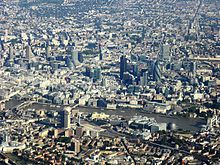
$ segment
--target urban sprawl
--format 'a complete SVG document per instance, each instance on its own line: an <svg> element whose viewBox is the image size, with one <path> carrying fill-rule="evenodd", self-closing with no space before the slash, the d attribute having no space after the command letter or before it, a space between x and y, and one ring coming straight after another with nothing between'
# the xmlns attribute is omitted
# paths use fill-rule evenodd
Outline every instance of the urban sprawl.
<svg viewBox="0 0 220 165"><path fill-rule="evenodd" d="M196 164L219 165L220 159L220 7L219 0L0 0L0 164L11 165L45 164L57 165L86 164L121 165L125 164L142 165L146 164L159 165Z"/></svg>

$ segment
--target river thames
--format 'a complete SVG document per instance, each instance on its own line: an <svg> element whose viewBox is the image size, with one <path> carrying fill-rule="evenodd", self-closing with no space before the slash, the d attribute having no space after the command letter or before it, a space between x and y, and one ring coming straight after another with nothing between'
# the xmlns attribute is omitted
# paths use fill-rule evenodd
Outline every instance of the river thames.
<svg viewBox="0 0 220 165"><path fill-rule="evenodd" d="M109 110L105 110L101 108L85 107L77 107L78 111L84 113L91 113L95 112L102 113L102 112L109 115L116 115L121 116L127 119L129 119L136 115L146 116L151 118L155 118L155 120L159 123L175 123L178 129L188 130L193 132L201 130L201 126L206 124L206 120L201 118L190 118L175 116L169 116L160 114L150 113L146 112L148 111L133 109L123 109ZM25 108L27 109L29 108L37 110L40 109L50 110L59 111L63 109L63 106L58 106L51 104L47 104L35 103L29 107ZM13 100L9 100L11 101L6 102L6 108L9 109L18 105L22 103L22 101Z"/></svg>

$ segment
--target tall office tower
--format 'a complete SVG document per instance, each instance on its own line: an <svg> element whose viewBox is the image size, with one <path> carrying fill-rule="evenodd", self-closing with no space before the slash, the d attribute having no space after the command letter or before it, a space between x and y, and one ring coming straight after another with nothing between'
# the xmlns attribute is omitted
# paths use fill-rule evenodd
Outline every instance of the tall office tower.
<svg viewBox="0 0 220 165"><path fill-rule="evenodd" d="M104 85L104 88L107 84L107 79L106 78L102 78L102 82L101 83L103 87Z"/></svg>
<svg viewBox="0 0 220 165"><path fill-rule="evenodd" d="M83 57L82 53L79 53L78 56L79 62L82 63L83 63Z"/></svg>
<svg viewBox="0 0 220 165"><path fill-rule="evenodd" d="M127 59L124 55L120 57L120 78L122 81L124 73L127 71Z"/></svg>
<svg viewBox="0 0 220 165"><path fill-rule="evenodd" d="M4 52L4 43L0 38L0 50L3 50Z"/></svg>
<svg viewBox="0 0 220 165"><path fill-rule="evenodd" d="M99 42L99 60L102 60L103 59L103 55L101 49L101 44Z"/></svg>
<svg viewBox="0 0 220 165"><path fill-rule="evenodd" d="M159 61L155 61L155 63L153 65L153 77L154 81L160 81L161 79L161 71L159 63Z"/></svg>
<svg viewBox="0 0 220 165"><path fill-rule="evenodd" d="M142 86L146 86L148 83L148 72L146 71L142 73L144 74L143 75L140 80L141 80L141 84Z"/></svg>
<svg viewBox="0 0 220 165"><path fill-rule="evenodd" d="M32 57L32 52L31 47L32 46L28 45L26 47L26 57L29 62Z"/></svg>
<svg viewBox="0 0 220 165"><path fill-rule="evenodd" d="M133 64L132 68L134 77L137 77L139 73L138 68L138 64Z"/></svg>
<svg viewBox="0 0 220 165"><path fill-rule="evenodd" d="M79 55L77 50L72 50L71 53L71 58L73 62L73 63L75 66L79 65Z"/></svg>
<svg viewBox="0 0 220 165"><path fill-rule="evenodd" d="M50 58L51 54L51 47L48 45L46 48L46 57L47 59Z"/></svg>
<svg viewBox="0 0 220 165"><path fill-rule="evenodd" d="M127 85L129 85L133 84L134 80L134 76L128 72L125 72L123 76L123 83Z"/></svg>
<svg viewBox="0 0 220 165"><path fill-rule="evenodd" d="M70 118L71 108L70 107L66 107L62 110L64 111L61 111L61 127L65 129L71 128L70 127Z"/></svg>
<svg viewBox="0 0 220 165"><path fill-rule="evenodd" d="M93 80L95 81L100 80L101 80L101 68L94 68Z"/></svg>
<svg viewBox="0 0 220 165"><path fill-rule="evenodd" d="M162 46L161 44L160 51L160 58L158 59L169 60L170 60L171 56L170 50L170 46L167 44L163 44Z"/></svg>
<svg viewBox="0 0 220 165"><path fill-rule="evenodd" d="M99 59L100 61L103 60L103 55L101 51L100 51L99 55Z"/></svg>
<svg viewBox="0 0 220 165"><path fill-rule="evenodd" d="M72 61L69 57L67 57L66 64L68 68L73 69L74 67L74 65Z"/></svg>
<svg viewBox="0 0 220 165"><path fill-rule="evenodd" d="M4 36L4 41L7 42L8 40L8 30L6 28Z"/></svg>
<svg viewBox="0 0 220 165"><path fill-rule="evenodd" d="M191 71L193 83L195 83L196 77L196 73L197 65L196 61L195 61L191 63L191 70L190 68Z"/></svg>
<svg viewBox="0 0 220 165"><path fill-rule="evenodd" d="M14 57L14 51L13 46L10 46L9 49L9 58L11 61Z"/></svg>
<svg viewBox="0 0 220 165"><path fill-rule="evenodd" d="M86 66L86 68L85 75L89 77L90 77L91 73L91 68L88 66Z"/></svg>
<svg viewBox="0 0 220 165"><path fill-rule="evenodd" d="M195 60L193 63L193 77L195 80L196 74L197 64Z"/></svg>

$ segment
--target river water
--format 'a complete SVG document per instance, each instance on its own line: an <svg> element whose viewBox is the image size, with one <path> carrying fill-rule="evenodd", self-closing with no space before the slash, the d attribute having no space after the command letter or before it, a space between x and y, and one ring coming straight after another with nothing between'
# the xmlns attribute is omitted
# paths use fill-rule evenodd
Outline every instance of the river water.
<svg viewBox="0 0 220 165"><path fill-rule="evenodd" d="M142 111L135 109L124 109L108 110L104 110L100 108L82 107L78 107L75 109L77 109L81 112L85 113L89 113L96 112L100 113L102 112L111 115L117 115L122 116L127 119L129 119L136 115L138 115L150 117L155 118L155 120L159 123L175 123L177 127L177 128L185 130L195 131L199 131L201 129L201 125L207 124L205 123L207 122L203 119L199 118L189 118L174 116L169 116L158 114L153 113L149 113L145 111L142 110ZM35 103L29 107L28 108L36 109L36 110L40 109L44 109L49 110L59 111L63 109L63 106L58 106L50 104L51 105L47 104ZM6 103L6 108L9 109L13 107L22 103L22 101L12 100L11 100Z"/></svg>

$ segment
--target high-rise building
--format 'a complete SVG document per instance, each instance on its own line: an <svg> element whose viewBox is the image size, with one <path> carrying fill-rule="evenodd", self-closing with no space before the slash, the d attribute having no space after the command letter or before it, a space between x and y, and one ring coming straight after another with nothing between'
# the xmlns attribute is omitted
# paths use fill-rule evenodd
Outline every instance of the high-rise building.
<svg viewBox="0 0 220 165"><path fill-rule="evenodd" d="M122 81L124 73L127 71L127 59L124 55L120 57L120 78Z"/></svg>
<svg viewBox="0 0 220 165"><path fill-rule="evenodd" d="M196 77L197 64L195 60L194 62L191 63L191 70L193 81L193 83L195 83Z"/></svg>
<svg viewBox="0 0 220 165"><path fill-rule="evenodd" d="M6 28L4 36L4 41L7 42L8 40L8 30Z"/></svg>
<svg viewBox="0 0 220 165"><path fill-rule="evenodd" d="M73 63L75 66L79 65L79 55L77 50L72 50L71 53L71 58L73 62Z"/></svg>
<svg viewBox="0 0 220 165"><path fill-rule="evenodd" d="M193 70L192 68L193 78L197 77L196 76L196 74L197 64L195 60L193 63Z"/></svg>
<svg viewBox="0 0 220 165"><path fill-rule="evenodd" d="M32 52L31 47L32 46L28 45L26 47L26 59L29 61L32 57Z"/></svg>
<svg viewBox="0 0 220 165"><path fill-rule="evenodd" d="M4 50L4 41L0 39L0 50Z"/></svg>
<svg viewBox="0 0 220 165"><path fill-rule="evenodd" d="M86 66L86 68L85 75L89 77L90 77L91 73L91 68L88 66Z"/></svg>
<svg viewBox="0 0 220 165"><path fill-rule="evenodd" d="M142 86L146 86L148 83L148 72L146 70L144 73L143 71L143 76L141 76L141 84Z"/></svg>
<svg viewBox="0 0 220 165"><path fill-rule="evenodd" d="M159 63L159 61L155 61L153 65L153 77L154 81L160 81L161 79L161 71Z"/></svg>
<svg viewBox="0 0 220 165"><path fill-rule="evenodd" d="M107 84L107 79L106 78L102 78L102 83L101 81L102 86L106 86Z"/></svg>
<svg viewBox="0 0 220 165"><path fill-rule="evenodd" d="M133 75L136 77L137 77L139 73L138 70L138 64L133 64L133 69L132 67L133 71Z"/></svg>
<svg viewBox="0 0 220 165"><path fill-rule="evenodd" d="M61 111L61 127L66 129L70 128L70 118L71 108L70 107L66 107L62 110L64 111Z"/></svg>
<svg viewBox="0 0 220 165"><path fill-rule="evenodd" d="M94 81L101 80L101 69L99 66L98 68L94 68L93 74L94 72L93 76L93 79Z"/></svg>
<svg viewBox="0 0 220 165"><path fill-rule="evenodd" d="M51 47L48 45L46 48L46 57L47 59L50 58L51 54Z"/></svg>
<svg viewBox="0 0 220 165"><path fill-rule="evenodd" d="M85 72L86 76L87 76L91 78L92 80L93 78L93 81L101 80L101 68L99 67L91 67L87 66L86 69L86 74Z"/></svg>
<svg viewBox="0 0 220 165"><path fill-rule="evenodd" d="M67 57L66 62L67 67L71 69L75 68L74 67L74 65L72 61L69 57Z"/></svg>
<svg viewBox="0 0 220 165"><path fill-rule="evenodd" d="M103 58L103 56L101 48L101 44L99 42L99 60L102 60Z"/></svg>
<svg viewBox="0 0 220 165"><path fill-rule="evenodd" d="M133 84L134 80L134 76L128 72L125 72L123 76L123 83L129 85Z"/></svg>
<svg viewBox="0 0 220 165"><path fill-rule="evenodd" d="M11 61L14 57L14 51L13 46L10 46L9 49L9 58Z"/></svg>

